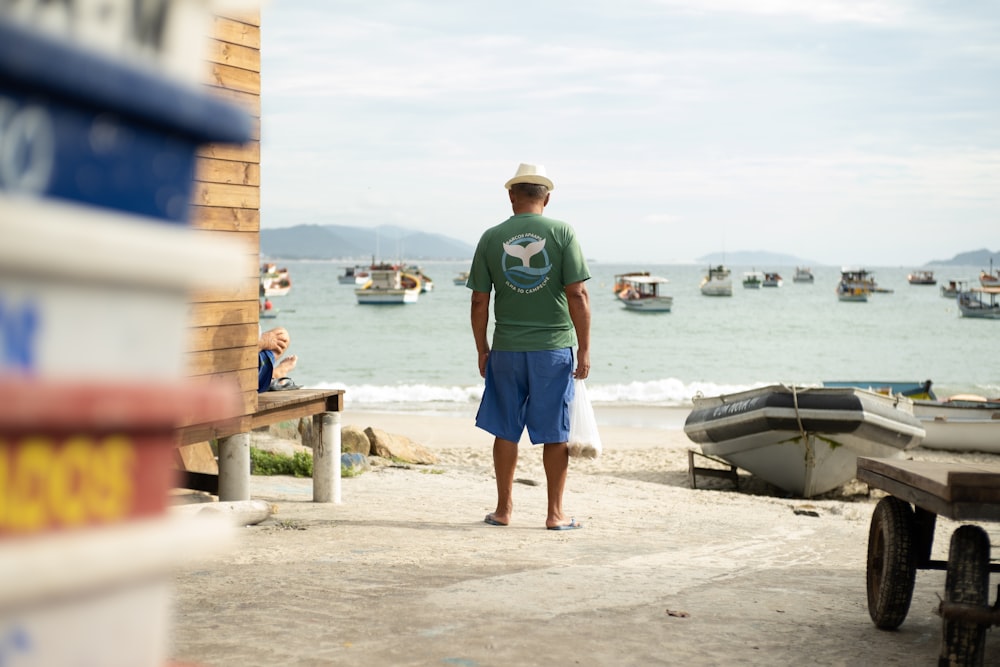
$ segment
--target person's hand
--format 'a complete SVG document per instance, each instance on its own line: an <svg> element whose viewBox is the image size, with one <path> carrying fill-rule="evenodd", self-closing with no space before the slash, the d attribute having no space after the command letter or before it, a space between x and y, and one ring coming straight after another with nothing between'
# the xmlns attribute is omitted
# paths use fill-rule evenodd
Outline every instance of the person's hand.
<svg viewBox="0 0 1000 667"><path fill-rule="evenodd" d="M577 365L573 377L581 380L585 379L589 376L590 362L589 351L581 352L578 351L577 358Z"/></svg>
<svg viewBox="0 0 1000 667"><path fill-rule="evenodd" d="M277 327L261 334L258 347L262 350L270 350L274 351L280 356L287 348L290 342L290 337L287 331L284 327Z"/></svg>
<svg viewBox="0 0 1000 667"><path fill-rule="evenodd" d="M483 352L480 352L478 356L479 362L479 369L481 377L485 378L487 365L490 352L491 351L487 350Z"/></svg>

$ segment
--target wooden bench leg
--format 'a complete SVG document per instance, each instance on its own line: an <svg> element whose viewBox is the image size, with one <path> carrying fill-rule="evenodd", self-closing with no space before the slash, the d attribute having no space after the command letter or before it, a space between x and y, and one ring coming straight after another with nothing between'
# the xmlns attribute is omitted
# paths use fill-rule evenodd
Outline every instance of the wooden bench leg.
<svg viewBox="0 0 1000 667"><path fill-rule="evenodd" d="M313 453L313 502L341 504L341 453L342 449L341 430L341 412L324 412L313 416L314 427L319 433L318 441Z"/></svg>
<svg viewBox="0 0 1000 667"><path fill-rule="evenodd" d="M219 489L218 493L220 501L242 501L250 499L250 432L220 438L218 442L219 456Z"/></svg>

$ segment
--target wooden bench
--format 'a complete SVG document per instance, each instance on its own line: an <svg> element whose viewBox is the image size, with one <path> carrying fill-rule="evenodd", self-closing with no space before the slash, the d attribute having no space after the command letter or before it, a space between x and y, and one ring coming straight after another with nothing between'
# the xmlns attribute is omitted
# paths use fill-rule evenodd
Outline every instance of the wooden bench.
<svg viewBox="0 0 1000 667"><path fill-rule="evenodd" d="M341 499L340 459L341 455L341 414L343 410L344 390L298 389L263 393L257 395L257 410L252 414L233 421L188 426L179 429L177 445L184 446L216 438L218 442L218 474L183 470L180 484L185 488L195 489L218 495L220 501L250 500L250 431L285 421L312 416L317 436L313 448L313 501L339 503Z"/></svg>

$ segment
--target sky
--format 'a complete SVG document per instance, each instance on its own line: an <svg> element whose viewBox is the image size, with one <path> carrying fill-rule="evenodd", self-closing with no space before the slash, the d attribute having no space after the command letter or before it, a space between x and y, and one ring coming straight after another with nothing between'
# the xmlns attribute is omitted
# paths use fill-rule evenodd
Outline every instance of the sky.
<svg viewBox="0 0 1000 667"><path fill-rule="evenodd" d="M303 224L396 225L476 243L482 231L511 215L504 184L522 162L544 165L555 186L545 214L573 224L587 257L610 262L677 263L718 252L769 251L828 265L910 266L982 248L1000 250L1000 3L909 0L549 0L543 2L468 0L270 0L262 8L262 228Z"/></svg>

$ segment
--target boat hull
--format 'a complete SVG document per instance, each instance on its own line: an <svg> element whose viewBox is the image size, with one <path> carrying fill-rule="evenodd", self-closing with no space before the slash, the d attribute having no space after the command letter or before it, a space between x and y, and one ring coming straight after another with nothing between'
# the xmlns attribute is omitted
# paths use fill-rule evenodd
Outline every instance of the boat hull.
<svg viewBox="0 0 1000 667"><path fill-rule="evenodd" d="M356 290L357 302L364 305L395 305L415 303L419 300L420 288L402 290L390 289L366 288Z"/></svg>
<svg viewBox="0 0 1000 667"><path fill-rule="evenodd" d="M642 312L670 312L672 307L673 297L667 296L659 297L646 297L633 299L619 298L627 310Z"/></svg>
<svg viewBox="0 0 1000 667"><path fill-rule="evenodd" d="M951 404L944 402L919 400L914 402L914 413L927 433L920 446L932 449L965 452L974 451L992 453L1000 453L1000 403L990 402L980 404L965 402Z"/></svg>
<svg viewBox="0 0 1000 667"><path fill-rule="evenodd" d="M694 399L694 408L687 418L684 429L689 438L700 445L704 453L725 460L794 495L810 497L831 491L854 478L857 456L894 458L920 443L926 433L912 412L912 402L904 398L893 398L854 388L796 388L775 385L749 391L715 397Z"/></svg>

